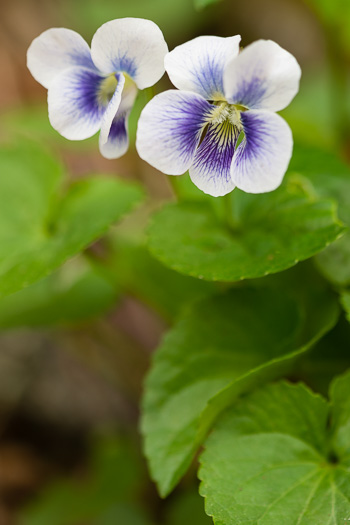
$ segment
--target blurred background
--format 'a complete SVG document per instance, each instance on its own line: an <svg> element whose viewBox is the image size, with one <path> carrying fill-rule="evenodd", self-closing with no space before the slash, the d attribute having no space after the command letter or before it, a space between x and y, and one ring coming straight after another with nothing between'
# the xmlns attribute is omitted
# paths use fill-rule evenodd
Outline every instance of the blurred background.
<svg viewBox="0 0 350 525"><path fill-rule="evenodd" d="M326 148L339 150L344 157L350 158L349 117L350 3L346 0L210 0L0 0L0 143L19 143L27 138L49 145L62 160L68 178L74 179L94 173L105 173L138 180L145 186L153 200L113 230L108 239L90 248L84 256L76 257L53 275L0 302L0 525L109 525L120 523L127 525L205 525L212 521L204 515L202 500L197 494L195 470L191 471L167 501L160 501L148 476L141 450L138 422L143 379L152 355L164 332L174 321L188 299L207 293L213 286L180 276L164 268L148 255L143 245L144 228L150 208L173 196L167 178L138 159L133 146L121 160L107 161L99 155L96 137L81 143L68 142L51 129L47 116L46 90L37 84L26 69L26 51L33 38L50 27L67 27L81 33L89 43L95 30L106 21L127 16L148 18L160 25L170 49L199 35L208 34L223 36L241 34L243 47L256 39L272 39L295 55L304 70L300 93L283 115L291 125L296 140L313 142ZM130 136L135 137L137 118L146 100L142 92L130 118ZM108 248L114 261L107 276L97 262ZM165 76L155 88L161 90L171 86Z"/></svg>

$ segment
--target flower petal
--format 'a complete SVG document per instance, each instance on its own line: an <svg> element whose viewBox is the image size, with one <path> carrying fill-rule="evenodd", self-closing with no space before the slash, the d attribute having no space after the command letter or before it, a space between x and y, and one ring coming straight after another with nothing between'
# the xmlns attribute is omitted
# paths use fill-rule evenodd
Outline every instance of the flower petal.
<svg viewBox="0 0 350 525"><path fill-rule="evenodd" d="M164 56L169 51L161 31L157 25L151 21L137 18L125 18L111 21L106 23L99 28L92 39L91 50L92 58L97 68L106 73L121 72L127 73L135 82L140 89L152 86L164 75Z"/></svg>
<svg viewBox="0 0 350 525"><path fill-rule="evenodd" d="M177 47L165 56L165 68L169 76L171 81L178 89L192 91L201 95L208 100L222 98L224 94L223 83L223 73L227 62L236 57L239 52L239 45L241 38L239 35L226 38L212 36L201 36Z"/></svg>
<svg viewBox="0 0 350 525"><path fill-rule="evenodd" d="M285 120L277 114L267 111L250 110L241 114L241 119L245 135L244 139L237 149L235 153L231 167L231 176L237 187L248 193L262 193L275 190L281 183L288 166L292 154L293 140L291 131Z"/></svg>
<svg viewBox="0 0 350 525"><path fill-rule="evenodd" d="M272 111L279 111L287 106L298 92L301 73L300 66L293 56L274 42L267 40L260 40L243 49L239 56L230 62L225 69L224 76L224 88L227 101L233 104L239 104L251 109L264 109Z"/></svg>
<svg viewBox="0 0 350 525"><path fill-rule="evenodd" d="M116 91L107 109L103 118L99 142L100 152L105 158L112 159L119 158L127 151L129 144L127 126L128 118L137 94L137 86L131 81L125 83L125 77L121 73L117 75L118 83Z"/></svg>
<svg viewBox="0 0 350 525"><path fill-rule="evenodd" d="M189 171L190 177L194 184L204 192L215 197L225 195L233 190L235 186L231 178L230 169L235 150L235 146L239 134L236 127L227 121L221 123L209 125L205 136L196 153L193 164Z"/></svg>
<svg viewBox="0 0 350 525"><path fill-rule="evenodd" d="M32 75L39 83L48 88L53 79L62 71L73 66L81 66L90 68L96 70L91 58L90 48L84 39L77 32L64 28L54 28L46 31L33 40L27 52L27 65Z"/></svg>
<svg viewBox="0 0 350 525"><path fill-rule="evenodd" d="M141 114L138 124L136 147L140 157L159 170L170 175L180 175L187 171L191 165L203 130L206 123L206 118L212 108L207 101L198 95L185 91L169 90L156 96L146 105Z"/></svg>
<svg viewBox="0 0 350 525"><path fill-rule="evenodd" d="M89 69L81 67L73 67L63 72L55 78L48 91L48 96L49 118L52 126L62 135L66 138L72 140L82 140L93 136L101 128L102 118L106 109L106 105L102 103L99 97L99 92L101 85L105 78L97 73Z"/></svg>

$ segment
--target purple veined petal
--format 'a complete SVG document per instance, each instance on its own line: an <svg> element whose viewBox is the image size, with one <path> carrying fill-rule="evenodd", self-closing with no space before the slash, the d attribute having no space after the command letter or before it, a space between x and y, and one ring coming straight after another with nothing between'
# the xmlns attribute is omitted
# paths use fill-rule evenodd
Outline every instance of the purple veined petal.
<svg viewBox="0 0 350 525"><path fill-rule="evenodd" d="M231 176L236 186L247 193L262 193L275 190L281 183L292 155L293 143L292 133L288 124L283 118L272 112L260 110L250 110L240 114L245 135L244 139L235 152L231 167Z"/></svg>
<svg viewBox="0 0 350 525"><path fill-rule="evenodd" d="M194 158L193 164L190 168L189 173L192 182L203 192L215 197L222 196L232 191L235 187L230 174L230 169L235 150L235 146L238 138L239 133L236 127L227 120L221 123L209 125L204 138L199 147Z"/></svg>
<svg viewBox="0 0 350 525"><path fill-rule="evenodd" d="M137 95L137 86L130 80L126 82L123 74L118 74L118 83L116 91L110 102L103 118L99 142L100 151L103 156L108 159L115 159L121 157L127 151L129 144L127 125L129 115Z"/></svg>
<svg viewBox="0 0 350 525"><path fill-rule="evenodd" d="M64 70L74 66L82 66L94 70L96 69L92 61L90 49L85 40L77 32L64 28L53 28L44 32L33 40L27 52L27 65L32 75L39 83L48 88L53 79Z"/></svg>
<svg viewBox="0 0 350 525"><path fill-rule="evenodd" d="M105 77L89 69L81 67L74 67L64 71L55 78L48 91L48 99L49 117L51 124L61 135L70 140L82 140L91 137L100 129L103 117L108 103L101 99L101 89L102 83L106 80Z"/></svg>
<svg viewBox="0 0 350 525"><path fill-rule="evenodd" d="M171 81L178 89L192 91L202 96L208 100L224 99L223 73L227 63L238 55L241 37L239 35L226 38L214 36L202 36L178 46L165 56L165 68Z"/></svg>
<svg viewBox="0 0 350 525"><path fill-rule="evenodd" d="M157 25L151 21L137 18L125 18L111 21L106 23L99 28L92 39L91 50L92 58L97 68L107 74L115 72L122 72L128 74L141 90L156 83L164 75L164 57L168 51L168 48L161 31Z"/></svg>
<svg viewBox="0 0 350 525"><path fill-rule="evenodd" d="M144 108L139 119L137 133L136 146L139 156L157 169L169 175L180 175L186 172L192 164L195 153L200 141L202 132L206 124L206 120L211 110L210 104L201 96L185 91L169 90L154 97Z"/></svg>
<svg viewBox="0 0 350 525"><path fill-rule="evenodd" d="M226 98L229 103L242 105L251 109L263 109L271 111L280 111L288 105L298 92L301 73L300 66L293 56L274 42L267 40L260 40L248 46L233 60L227 64L224 74L224 89Z"/></svg>

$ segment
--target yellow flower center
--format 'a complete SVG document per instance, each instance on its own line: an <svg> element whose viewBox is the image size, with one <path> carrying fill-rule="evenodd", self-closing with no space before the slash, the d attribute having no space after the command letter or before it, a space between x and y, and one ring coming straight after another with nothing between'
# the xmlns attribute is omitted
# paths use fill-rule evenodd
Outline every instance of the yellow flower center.
<svg viewBox="0 0 350 525"><path fill-rule="evenodd" d="M246 111L246 108L242 106L227 103L226 101L221 100L214 103L213 108L208 117L208 122L215 124L220 124L226 121L237 128L240 132L243 128L240 115L242 111Z"/></svg>
<svg viewBox="0 0 350 525"><path fill-rule="evenodd" d="M115 92L118 82L116 77L115 74L112 74L107 77L103 79L100 85L98 95L98 100L100 104L100 105L105 106L109 103Z"/></svg>

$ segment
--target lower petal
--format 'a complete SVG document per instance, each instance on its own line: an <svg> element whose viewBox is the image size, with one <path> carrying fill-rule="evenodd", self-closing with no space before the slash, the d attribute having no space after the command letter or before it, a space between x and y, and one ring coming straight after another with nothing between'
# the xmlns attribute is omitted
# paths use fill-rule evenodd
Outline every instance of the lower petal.
<svg viewBox="0 0 350 525"><path fill-rule="evenodd" d="M103 116L107 107L99 99L99 93L101 84L105 78L92 70L82 67L74 67L64 71L56 77L50 86L48 92L48 96L49 116L51 124L61 135L70 140L82 140L91 137L100 129Z"/></svg>
<svg viewBox="0 0 350 525"><path fill-rule="evenodd" d="M192 164L195 153L211 107L207 101L199 95L184 91L169 90L156 96L146 105L141 114L138 124L136 147L141 158L159 170L169 175L180 175L186 172Z"/></svg>
<svg viewBox="0 0 350 525"><path fill-rule="evenodd" d="M204 192L215 197L224 195L230 192L234 189L235 185L231 178L230 169L238 136L237 128L228 121L225 121L219 124L210 124L207 130L206 134L197 151L192 165L189 171L191 179L196 186Z"/></svg>
<svg viewBox="0 0 350 525"><path fill-rule="evenodd" d="M137 88L135 84L129 81L125 83L125 78L123 74L118 74L118 83L116 91L106 110L102 123L100 137L99 141L100 151L103 156L108 159L113 159L121 157L127 151L129 143L127 127L128 119L131 110L137 95Z"/></svg>
<svg viewBox="0 0 350 525"><path fill-rule="evenodd" d="M293 147L293 140L291 131L289 126L283 118L276 114L268 111L251 110L240 114L245 135L244 139L236 151L231 166L231 175L236 187L248 193L262 193L275 190L281 183L290 161Z"/></svg>

